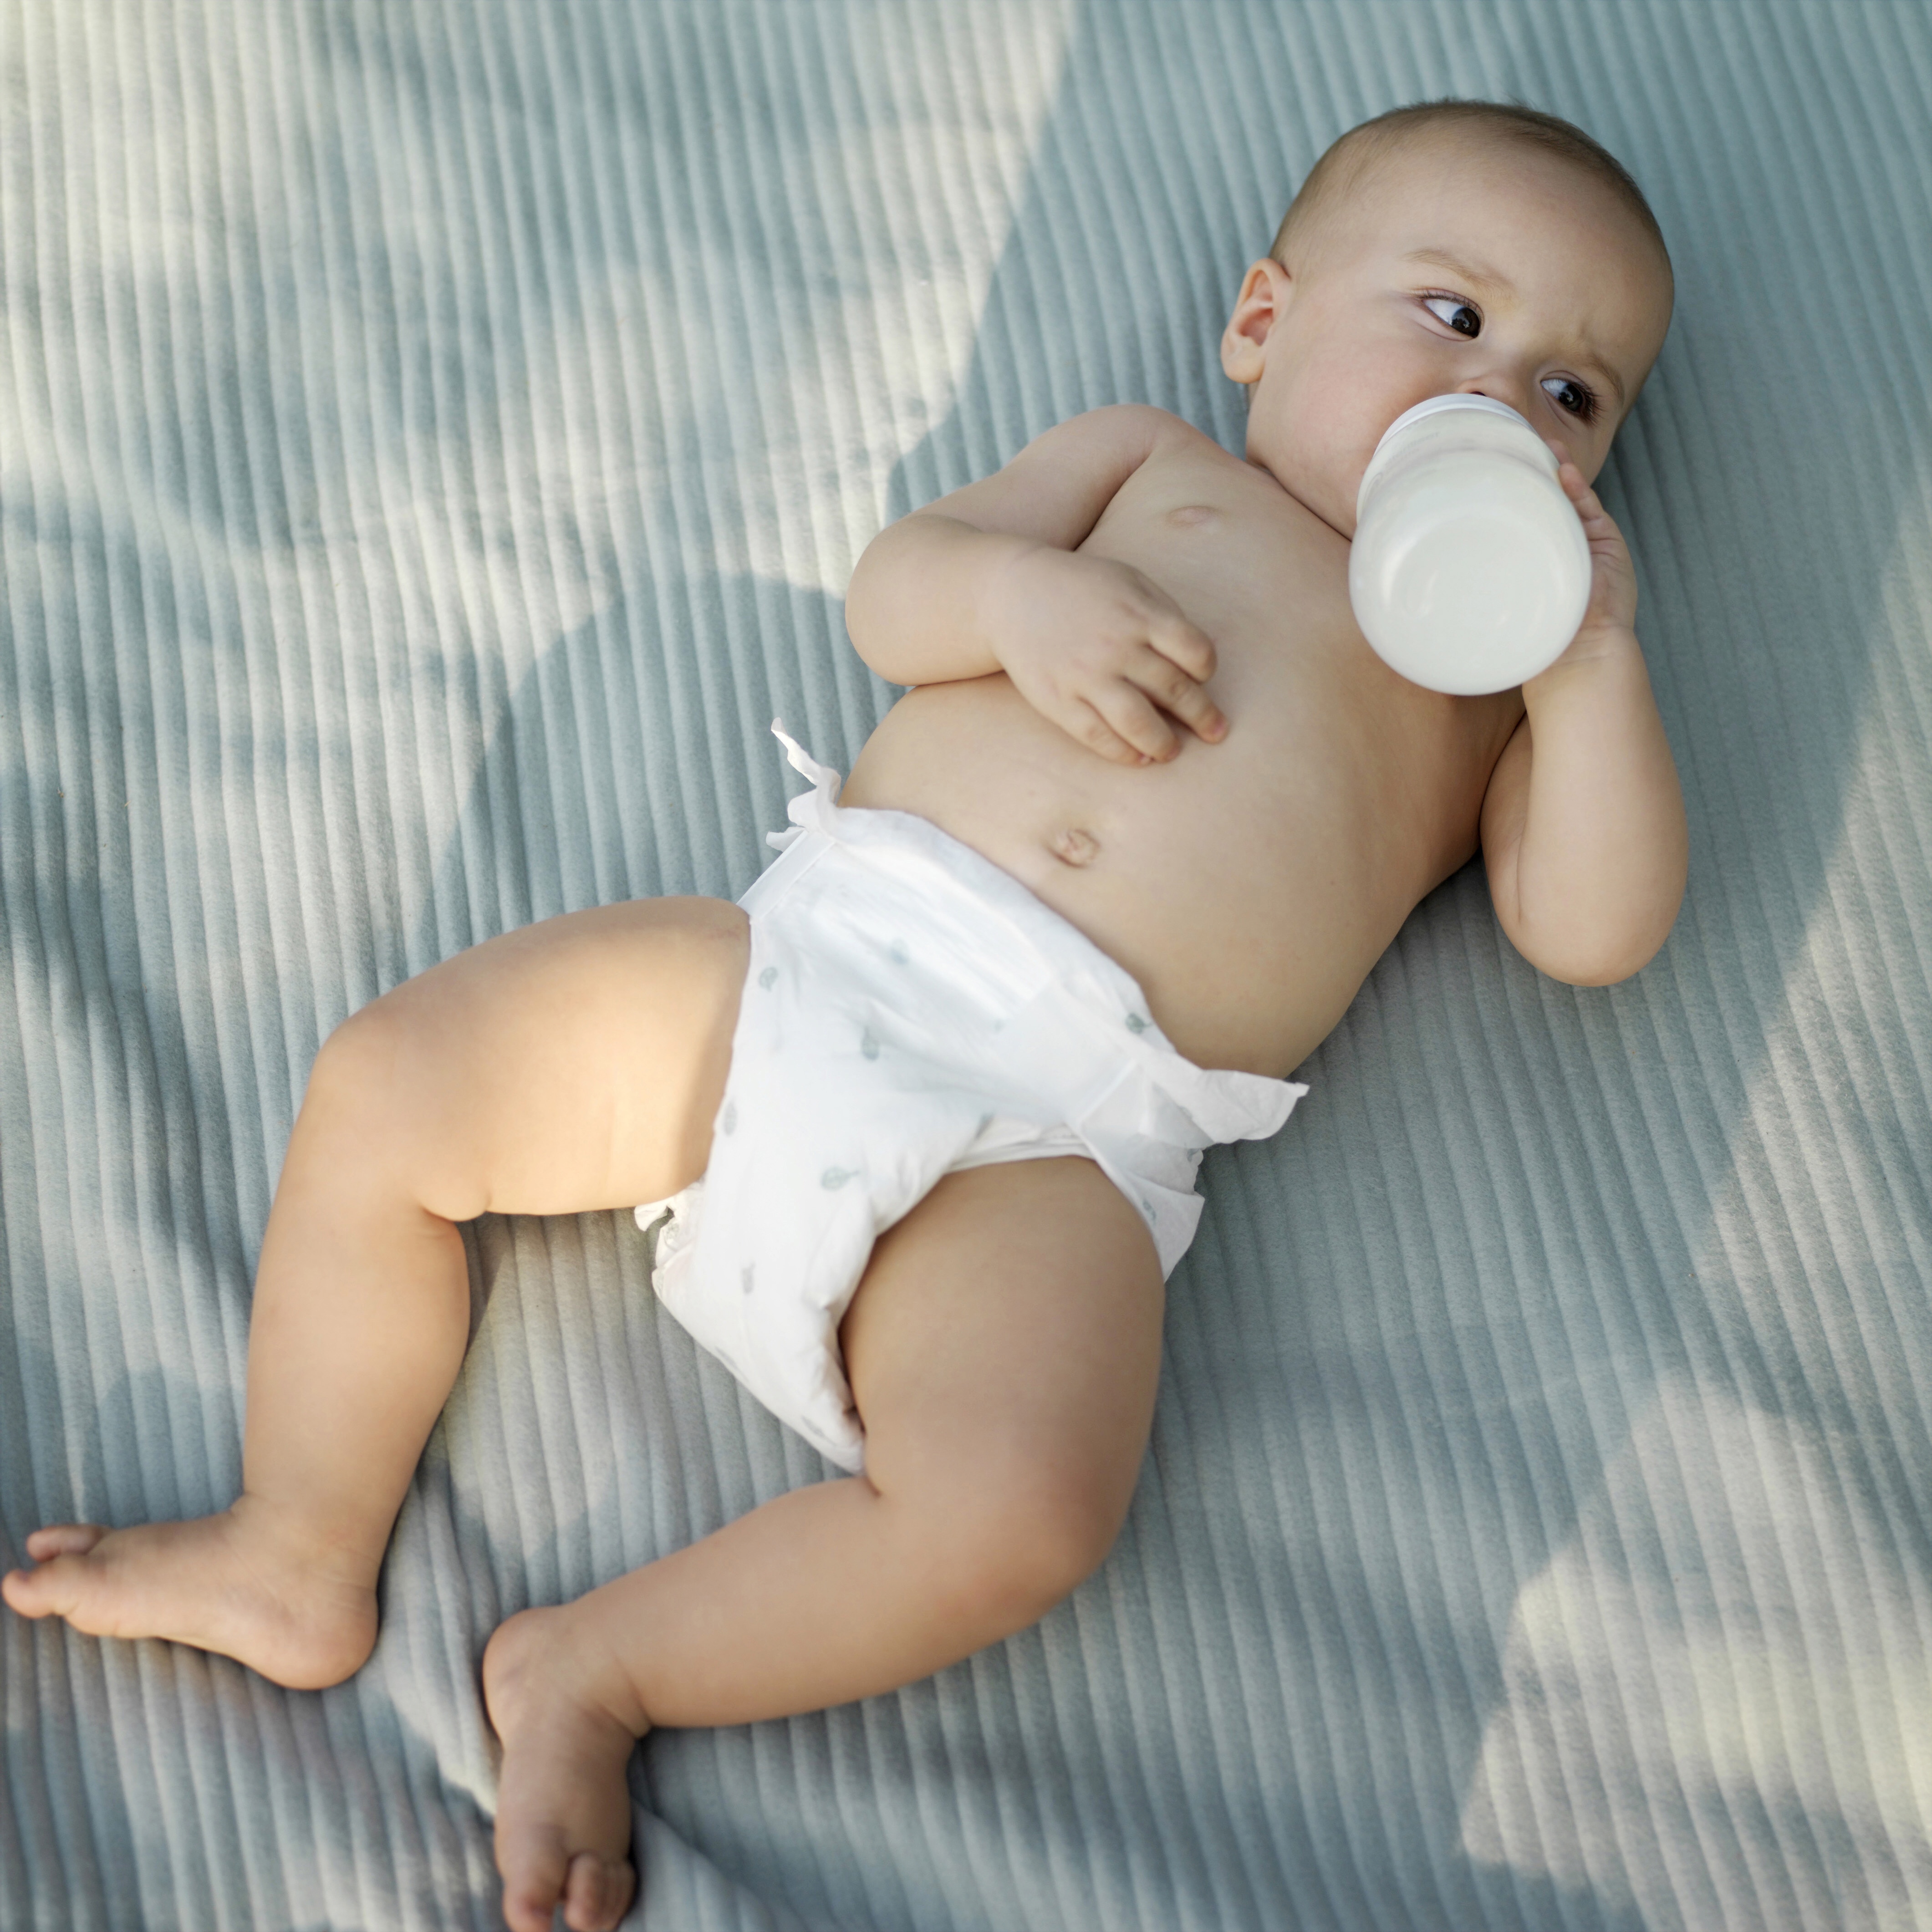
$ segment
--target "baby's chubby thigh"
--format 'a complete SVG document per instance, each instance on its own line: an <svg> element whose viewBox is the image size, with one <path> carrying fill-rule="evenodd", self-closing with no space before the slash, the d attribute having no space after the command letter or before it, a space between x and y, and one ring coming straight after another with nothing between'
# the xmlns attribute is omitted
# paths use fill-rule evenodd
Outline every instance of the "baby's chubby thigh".
<svg viewBox="0 0 1932 1932"><path fill-rule="evenodd" d="M730 902L694 896L624 902L550 919L488 940L414 976L352 1016L326 1042L311 1077L304 1109L352 1094L407 1168L422 1204L452 1221L488 1213L550 1214L617 1208L673 1192L703 1173L727 1073L750 948L746 915Z"/></svg>
<svg viewBox="0 0 1932 1932"><path fill-rule="evenodd" d="M952 1598L952 1610L986 1623L986 1641L1033 1622L1097 1567L1116 1538L1137 1482L1150 1426L1159 1373L1165 1287L1153 1241L1138 1214L1093 1161L1074 1156L1001 1162L952 1172L879 1239L840 1329L841 1344L854 1401L866 1430L866 1478L888 1503L904 1510L939 1594Z"/></svg>

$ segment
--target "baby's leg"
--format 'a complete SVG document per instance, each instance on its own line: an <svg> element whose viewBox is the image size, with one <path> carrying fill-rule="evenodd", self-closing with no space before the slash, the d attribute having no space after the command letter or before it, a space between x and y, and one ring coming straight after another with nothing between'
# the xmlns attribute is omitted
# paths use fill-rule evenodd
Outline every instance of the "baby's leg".
<svg viewBox="0 0 1932 1932"><path fill-rule="evenodd" d="M748 949L743 914L727 902L688 898L626 903L548 920L470 949L393 990L338 1028L318 1054L290 1140L262 1244L251 1316L242 1497L220 1516L110 1532L82 1525L40 1530L27 1543L39 1567L4 1579L4 1600L23 1616L59 1615L90 1634L168 1637L237 1657L280 1683L308 1688L338 1682L361 1665L375 1637L375 1580L397 1511L466 1347L470 1302L463 1244L453 1224L488 1210L544 1214L617 1207L668 1195L702 1172L724 1082Z"/></svg>
<svg viewBox="0 0 1932 1932"><path fill-rule="evenodd" d="M1092 1162L1075 1157L986 1166L951 1175L880 1240L842 1330L848 1372L867 1434L867 1474L788 1492L704 1539L558 1609L526 1612L501 1627L485 1654L485 1695L506 1750L496 1836L508 1920L520 1932L544 1932L568 1874L572 1926L614 1924L629 1894L626 1765L634 1738L650 1725L730 1725L830 1706L913 1682L1035 1621L1096 1566L1113 1541L1137 1481L1159 1373L1162 1282L1152 1240L1131 1206Z"/></svg>

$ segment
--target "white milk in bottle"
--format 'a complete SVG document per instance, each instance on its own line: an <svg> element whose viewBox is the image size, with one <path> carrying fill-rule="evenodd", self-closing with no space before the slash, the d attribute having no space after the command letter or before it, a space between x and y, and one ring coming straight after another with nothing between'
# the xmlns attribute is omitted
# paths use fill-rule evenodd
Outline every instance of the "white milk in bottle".
<svg viewBox="0 0 1932 1932"><path fill-rule="evenodd" d="M1349 592L1357 620L1371 646L1394 670L1420 685L1446 693L1472 695L1510 688L1549 667L1576 634L1590 596L1592 561L1578 513L1558 482L1558 460L1525 418L1504 404L1481 395L1455 394L1432 397L1402 414L1382 436L1360 482L1349 572Z"/></svg>

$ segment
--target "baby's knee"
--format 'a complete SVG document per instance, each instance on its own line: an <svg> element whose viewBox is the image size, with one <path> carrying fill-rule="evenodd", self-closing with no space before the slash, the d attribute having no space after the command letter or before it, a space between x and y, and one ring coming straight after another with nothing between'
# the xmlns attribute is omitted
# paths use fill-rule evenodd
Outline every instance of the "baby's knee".
<svg viewBox="0 0 1932 1932"><path fill-rule="evenodd" d="M1132 1490L1116 1472L1064 1459L1031 1464L1017 1460L1006 1466L975 1470L972 1484L935 1511L930 1528L940 1546L940 1571L962 1611L1004 1636L1036 1622L1100 1568L1117 1539Z"/></svg>
<svg viewBox="0 0 1932 1932"><path fill-rule="evenodd" d="M304 1112L326 1116L332 1124L368 1115L381 1116L382 1098L395 1083L397 1062L400 1046L400 1024L380 1000L356 1012L338 1025L323 1040L310 1070L304 1096Z"/></svg>
<svg viewBox="0 0 1932 1932"><path fill-rule="evenodd" d="M450 1219L465 1218L425 1198L458 1138L438 1099L446 1083L437 1072L434 1043L424 1039L413 1008L385 998L364 1007L341 1023L325 1040L310 1072L296 1132L308 1150L322 1154L334 1164L356 1163Z"/></svg>

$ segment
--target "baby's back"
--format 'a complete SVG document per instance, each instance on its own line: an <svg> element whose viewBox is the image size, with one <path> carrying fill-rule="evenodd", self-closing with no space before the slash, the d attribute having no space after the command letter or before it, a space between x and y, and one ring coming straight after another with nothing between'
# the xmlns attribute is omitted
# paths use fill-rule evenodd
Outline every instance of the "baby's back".
<svg viewBox="0 0 1932 1932"><path fill-rule="evenodd" d="M1329 1032L1414 904L1476 852L1479 811L1492 768L1522 712L1519 693L1457 700L1425 692L1388 670L1363 640L1347 601L1348 543L1262 472L1174 418L1173 429L1117 494L1080 549L1130 564L1159 585L1215 643L1218 665L1208 689L1232 727L1220 744L1186 734L1171 762L1133 768L1103 760L1036 710L1003 674L920 687L900 700L865 746L842 795L844 804L904 809L931 820L1020 879L1138 979L1156 1021L1184 1053L1201 1064L1285 1076Z"/></svg>

